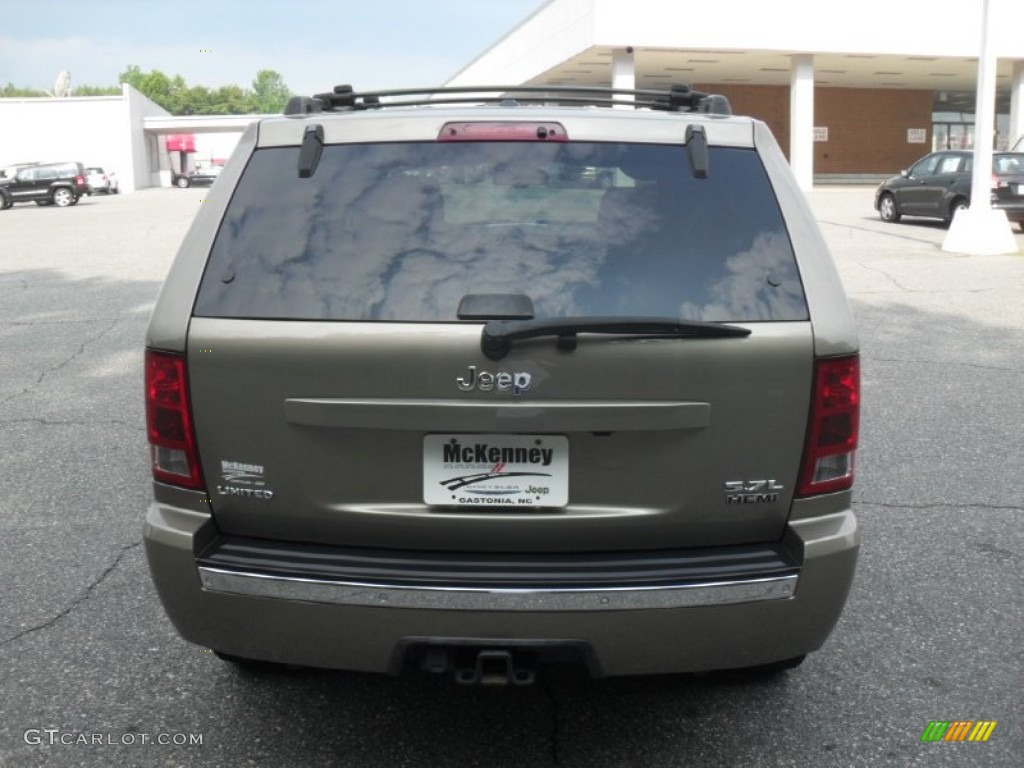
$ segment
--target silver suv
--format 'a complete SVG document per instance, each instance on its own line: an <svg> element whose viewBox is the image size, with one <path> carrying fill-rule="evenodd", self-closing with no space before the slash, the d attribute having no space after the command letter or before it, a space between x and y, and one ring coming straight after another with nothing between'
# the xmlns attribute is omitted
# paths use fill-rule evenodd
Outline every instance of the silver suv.
<svg viewBox="0 0 1024 768"><path fill-rule="evenodd" d="M729 115L728 102L678 86L666 92L516 87L363 93L341 85L330 94L292 100L285 116L261 120L248 130L181 246L152 315L147 337L146 392L155 498L146 516L145 547L159 596L180 634L227 659L396 673L415 668L454 673L460 682L530 682L538 662L573 658L597 676L793 666L824 643L840 614L854 574L859 534L851 506L859 395L857 335L833 261L778 146L763 122Z"/></svg>

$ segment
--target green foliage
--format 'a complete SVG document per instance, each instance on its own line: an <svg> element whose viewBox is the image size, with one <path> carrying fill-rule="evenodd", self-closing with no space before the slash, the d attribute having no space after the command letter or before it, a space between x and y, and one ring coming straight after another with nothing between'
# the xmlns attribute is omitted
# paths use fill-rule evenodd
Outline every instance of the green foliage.
<svg viewBox="0 0 1024 768"><path fill-rule="evenodd" d="M284 83L280 74L272 70L260 70L252 84L253 94L258 113L280 113L292 94Z"/></svg>
<svg viewBox="0 0 1024 768"><path fill-rule="evenodd" d="M174 115L197 115L271 113L280 112L291 94L278 73L272 70L260 70L252 84L252 91L233 84L212 89L199 85L191 86L179 75L170 78L158 70L144 72L136 65L131 65L119 75L119 82L128 84Z"/></svg>
<svg viewBox="0 0 1024 768"><path fill-rule="evenodd" d="M119 82L128 84L174 115L196 115L280 113L291 95L280 74L272 70L259 70L250 90L236 85L228 85L213 89L200 85L190 86L180 74L170 77L158 70L143 72L138 65L129 65L119 76ZM51 96L44 90L18 87L10 83L0 89L0 97L21 98ZM71 94L79 96L117 95L122 92L120 86L99 86L83 85L74 87Z"/></svg>
<svg viewBox="0 0 1024 768"><path fill-rule="evenodd" d="M119 83L125 84L125 82L141 92L142 88L142 81L145 76L137 65L129 65L126 70L119 75Z"/></svg>
<svg viewBox="0 0 1024 768"><path fill-rule="evenodd" d="M42 97L50 96L46 91L27 88L18 87L9 82L0 90L0 97L9 98Z"/></svg>
<svg viewBox="0 0 1024 768"><path fill-rule="evenodd" d="M122 94L122 89L117 86L102 86L83 85L72 87L72 96L113 96Z"/></svg>
<svg viewBox="0 0 1024 768"><path fill-rule="evenodd" d="M51 92L37 89L18 87L8 82L4 87L0 88L0 98L22 98L51 97ZM102 86L83 85L72 87L72 96L101 96L118 95L122 92L119 86Z"/></svg>

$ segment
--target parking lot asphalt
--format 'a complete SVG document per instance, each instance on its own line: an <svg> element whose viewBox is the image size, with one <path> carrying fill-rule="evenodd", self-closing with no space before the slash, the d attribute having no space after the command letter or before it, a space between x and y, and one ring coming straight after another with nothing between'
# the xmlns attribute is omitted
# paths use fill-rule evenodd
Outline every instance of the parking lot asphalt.
<svg viewBox="0 0 1024 768"><path fill-rule="evenodd" d="M0 766L527 766L1019 766L1024 752L1024 531L1019 477L1024 463L1024 255L972 257L942 253L943 227L934 223L883 224L872 210L870 188L818 188L810 203L840 267L861 331L864 401L855 503L864 536L857 576L845 613L829 642L800 668L772 680L716 675L590 681L556 669L531 688L465 688L444 680L301 670L244 674L179 638L166 619L151 585L141 545L142 518L150 495L142 404L141 361L146 318L190 218L217 187L85 199L68 209L18 205L0 215L0 615ZM997 720L986 743L922 743L921 734L931 720Z"/></svg>

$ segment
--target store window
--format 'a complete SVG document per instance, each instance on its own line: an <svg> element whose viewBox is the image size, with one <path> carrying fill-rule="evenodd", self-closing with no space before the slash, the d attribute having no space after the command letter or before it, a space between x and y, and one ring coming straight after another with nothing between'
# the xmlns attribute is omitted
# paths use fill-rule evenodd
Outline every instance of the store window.
<svg viewBox="0 0 1024 768"><path fill-rule="evenodd" d="M975 93L971 91L936 91L933 98L932 151L953 150L970 150L974 148L975 125ZM1009 136L1009 90L1005 92L997 92L996 109L996 137L993 147L997 150L1006 150L1011 143Z"/></svg>

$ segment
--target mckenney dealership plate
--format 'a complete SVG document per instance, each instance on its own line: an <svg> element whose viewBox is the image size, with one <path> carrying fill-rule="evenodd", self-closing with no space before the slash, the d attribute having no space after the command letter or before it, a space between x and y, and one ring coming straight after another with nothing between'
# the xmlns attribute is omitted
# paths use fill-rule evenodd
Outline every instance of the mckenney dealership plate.
<svg viewBox="0 0 1024 768"><path fill-rule="evenodd" d="M561 507L568 503L568 440L565 436L492 434L486 435L435 435L424 437L424 500L428 505L518 507Z"/></svg>

